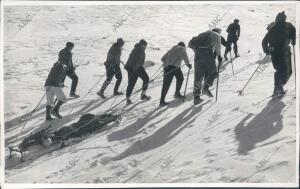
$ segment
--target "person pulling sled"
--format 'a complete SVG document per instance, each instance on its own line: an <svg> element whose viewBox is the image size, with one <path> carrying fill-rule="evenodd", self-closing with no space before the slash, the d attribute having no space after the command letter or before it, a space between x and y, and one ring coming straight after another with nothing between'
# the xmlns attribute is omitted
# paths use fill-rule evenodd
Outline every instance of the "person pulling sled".
<svg viewBox="0 0 300 189"><path fill-rule="evenodd" d="M72 51L74 47L74 43L70 42L66 42L66 47L59 52L59 56L58 61L63 64L67 66L66 76L64 77L68 76L72 81L70 93L70 97L78 98L80 96L76 94L76 90L78 82L78 77L75 72L76 67L73 65L72 56ZM65 80L65 79L66 78L62 79Z"/></svg>
<svg viewBox="0 0 300 189"><path fill-rule="evenodd" d="M54 120L51 116L51 114L56 117L60 119L62 119L62 117L59 112L59 110L62 104L66 101L66 97L63 91L64 81L68 67L60 62L58 60L58 62L54 64L49 73L44 86L46 91L46 97L47 101L46 106L46 121L49 121ZM54 107L54 99L55 95L58 101Z"/></svg>
<svg viewBox="0 0 300 189"><path fill-rule="evenodd" d="M145 57L145 50L147 46L147 42L143 39L138 42L135 45L129 56L129 58L126 64L125 65L125 69L127 70L128 76L128 84L127 88L126 95L127 104L131 104L132 102L130 98L133 90L138 78L141 78L143 81L141 97L141 100L148 100L152 97L146 95L146 91L148 87L149 81L149 77L144 67Z"/></svg>
<svg viewBox="0 0 300 189"><path fill-rule="evenodd" d="M196 105L204 101L200 97L203 78L204 80L204 86L202 90L203 94L204 94L210 97L214 97L213 96L209 89L213 84L214 81L217 76L217 72L214 54L218 56L219 65L222 61L221 50L221 34L220 36L221 29L218 28L218 32L211 31L209 30L205 32L201 33L197 36L192 38L189 43L188 46L193 49L195 54L194 63L194 68L195 72L194 77L194 104Z"/></svg>
<svg viewBox="0 0 300 189"><path fill-rule="evenodd" d="M181 68L181 62L184 61L186 65L190 70L192 66L189 61L189 60L184 42L181 42L171 48L161 59L163 63L164 71L164 75L162 88L161 93L160 106L164 106L169 104L165 102L165 98L171 84L174 76L175 76L176 80L176 88L174 96L176 98L183 98L183 96L180 92L184 79L183 74Z"/></svg>
<svg viewBox="0 0 300 189"><path fill-rule="evenodd" d="M103 94L105 90L112 80L114 76L116 77L116 81L113 94L115 95L113 96L123 95L123 93L118 91L120 85L122 80L122 73L120 68L121 58L122 49L125 43L122 38L118 38L116 43L114 43L108 52L107 58L104 64L105 64L106 72L106 79L103 84L101 88L97 93L98 95L104 99L107 97Z"/></svg>
<svg viewBox="0 0 300 189"><path fill-rule="evenodd" d="M286 16L284 11L276 15L275 23L272 27L271 26L262 41L262 46L263 50L266 55L271 55L272 63L275 70L274 77L274 86L273 97L280 96L285 94L283 87L288 81L292 73L291 54L290 45L289 47L290 42L294 47L296 43L296 30L294 26L290 23L286 21Z"/></svg>
<svg viewBox="0 0 300 189"><path fill-rule="evenodd" d="M228 34L227 39L227 44L228 44L226 49L225 52L224 56L225 60L228 60L227 55L231 50L231 46L232 44L234 45L233 47L236 59L238 57L239 57L238 51L238 47L237 42L239 40L240 34L240 30L239 19L234 19L234 22L229 25L226 31L227 31Z"/></svg>

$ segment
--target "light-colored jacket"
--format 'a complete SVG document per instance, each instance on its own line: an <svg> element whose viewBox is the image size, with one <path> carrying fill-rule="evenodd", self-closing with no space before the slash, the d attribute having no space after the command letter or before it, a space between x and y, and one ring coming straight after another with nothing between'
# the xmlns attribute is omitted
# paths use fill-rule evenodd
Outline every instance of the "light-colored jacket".
<svg viewBox="0 0 300 189"><path fill-rule="evenodd" d="M218 54L216 55L221 56L221 35L216 32L215 32L208 30L208 31L201 33L197 36L192 38L192 40L190 41L188 46L194 50L195 52L199 51L197 50L203 48L208 48L212 50L212 52Z"/></svg>
<svg viewBox="0 0 300 189"><path fill-rule="evenodd" d="M186 50L186 48L178 45L175 45L163 56L161 60L162 60L164 67L170 66L171 65L180 68L181 66L181 62L184 61L186 65L189 65L189 61L188 56Z"/></svg>
<svg viewBox="0 0 300 189"><path fill-rule="evenodd" d="M209 38L210 36L211 43L211 47L214 53L215 51L217 55L217 56L221 56L221 35L215 32L211 31L209 31L210 33Z"/></svg>

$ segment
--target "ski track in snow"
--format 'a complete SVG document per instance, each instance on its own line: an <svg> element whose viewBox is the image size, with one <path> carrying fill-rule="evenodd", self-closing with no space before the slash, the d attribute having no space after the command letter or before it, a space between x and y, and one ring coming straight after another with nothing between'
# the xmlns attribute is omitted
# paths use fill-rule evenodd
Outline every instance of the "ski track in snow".
<svg viewBox="0 0 300 189"><path fill-rule="evenodd" d="M134 96L134 103L127 107L123 102L114 112L123 114L121 124L112 124L74 144L45 154L42 147L32 154L26 162L20 164L18 154L14 154L13 159L8 161L8 153L6 149L6 182L13 183L19 182L50 183L115 183L166 182L170 183L199 182L207 183L212 182L296 182L295 170L296 120L294 74L287 85L288 93L282 100L269 102L273 87L273 66L267 66L264 71L253 79L244 91L245 96L238 96L237 91L242 88L262 59L261 40L266 32L266 25L271 22L279 11L285 10L291 23L295 22L294 7L290 5L248 5L238 6L234 5L219 24L223 31L222 35L226 37L226 27L237 16L241 21L241 37L239 41L240 57L233 61L235 74L233 76L229 61L221 68L218 101L204 97L204 103L194 107L192 98L193 84L193 69L187 89L187 97L184 103L172 99L175 86L174 79L166 100L173 102L167 107L158 107L162 81L162 76L150 84L148 92L152 97L151 101L143 102L139 100L140 93ZM139 39L144 38L149 42L149 47L146 51L147 67L148 76L153 76L160 65L160 58L169 48L181 41L187 43L193 37L206 30L211 21L225 10L223 6L212 5L184 6L162 6L148 5L134 10L115 32L111 32L115 23L121 18L133 10L135 6L122 6L123 12L119 11L120 7L83 6L52 7L48 6L19 8L5 7L5 29L4 64L5 94L5 138L6 146L19 142L32 131L49 126L44 121L45 99L26 125L17 142L15 139L26 120L26 112L30 112L43 94L43 84L50 68L57 58L57 53L64 45L66 41L72 41L76 44L73 59L76 64L80 64L76 72L79 77L78 92L83 98L70 100L62 106L63 120L54 121L52 127L57 128L71 124L79 119L81 115L88 113L102 113L120 102L124 97L111 97L105 101L98 98L96 93L105 78L99 79L106 73L103 64L109 47L117 37L122 36L126 41L121 60L126 61L133 46ZM42 8L27 25L12 38L7 34L14 34L21 19L28 14L35 12ZM121 84L122 91L126 90L127 72L122 70L124 79ZM107 95L111 94L115 79L106 91ZM257 168L267 156L268 159L258 172ZM188 48L188 54L192 61L194 53ZM134 90L138 90L142 83L138 81ZM187 67L182 67L186 79ZM66 85L70 87L70 80L66 79ZM215 85L211 88L215 93ZM65 89L66 95L70 89Z"/></svg>

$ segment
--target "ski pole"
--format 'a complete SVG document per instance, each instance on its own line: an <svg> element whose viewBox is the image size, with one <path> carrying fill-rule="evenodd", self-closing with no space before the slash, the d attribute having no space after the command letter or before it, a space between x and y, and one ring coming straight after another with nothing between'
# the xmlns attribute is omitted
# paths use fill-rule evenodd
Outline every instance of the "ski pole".
<svg viewBox="0 0 300 189"><path fill-rule="evenodd" d="M219 72L222 62L219 62L218 67L218 72L217 70L218 74L217 72L217 78L216 91L216 100L217 102L218 92L219 76Z"/></svg>
<svg viewBox="0 0 300 189"><path fill-rule="evenodd" d="M185 88L184 93L183 102L185 100L187 87L188 81L189 79L190 69L190 67L188 71L187 78Z"/></svg>
<svg viewBox="0 0 300 189"><path fill-rule="evenodd" d="M233 75L234 75L234 71L232 59L232 54L230 50L230 63L231 61Z"/></svg>
<svg viewBox="0 0 300 189"><path fill-rule="evenodd" d="M252 75L248 80L244 86L241 90L238 90L238 95L241 96L243 95L243 92L246 87L250 81L253 77L256 72L262 64L259 64L255 70ZM264 56L267 57L267 56L268 55Z"/></svg>
<svg viewBox="0 0 300 189"><path fill-rule="evenodd" d="M159 76L160 75L159 70L163 67L163 64L161 66L159 66L159 68L154 72L153 76L151 78L154 78L154 79L150 80L150 82L149 82L150 83L150 82L154 82L157 76ZM158 72L159 74L157 74ZM157 74L157 75L156 75ZM155 77L154 77L155 76Z"/></svg>

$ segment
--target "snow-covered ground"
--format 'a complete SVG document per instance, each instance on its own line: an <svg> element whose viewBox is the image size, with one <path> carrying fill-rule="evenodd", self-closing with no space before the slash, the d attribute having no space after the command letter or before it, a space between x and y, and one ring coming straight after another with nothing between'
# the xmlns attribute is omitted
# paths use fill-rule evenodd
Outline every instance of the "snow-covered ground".
<svg viewBox="0 0 300 189"><path fill-rule="evenodd" d="M5 136L6 147L19 141L35 129L48 126L45 122L45 100L22 131L17 141L16 137L23 126L20 122L21 117L34 108L44 93L43 86L49 70L57 58L58 51L63 48L67 40L75 43L73 59L75 64L80 65L76 71L79 77L78 92L83 98L69 101L62 107L63 120L53 122L55 127L61 127L77 121L82 114L89 113L99 114L109 109L111 105L120 102L125 97L111 98L105 101L97 97L96 93L104 79L105 70L103 65L108 49L117 37L123 37L126 42L121 59L125 62L135 43L144 38L150 43L146 52L146 60L155 64L148 64L146 69L151 78L161 64L160 59L169 48L181 41L187 43L191 38L208 29L208 25L219 15L223 15L222 21L217 25L223 29L224 38L226 27L236 18L240 18L241 34L239 42L240 58L234 60L235 75L232 75L231 64L224 66L220 74L219 97L217 102L206 98L202 105L194 106L192 97L193 85L193 69L188 83L187 94L188 98L184 103L173 100L174 82L166 100L173 102L169 107L158 108L162 78L156 79L150 86L148 94L152 96L152 100L142 103L137 95L133 98L134 104L128 107L121 104L115 113L123 112L121 124L110 125L80 142L65 148L19 163L19 158L16 153L12 160L8 160L8 152L6 148L6 182L11 183L151 183L212 183L232 182L239 183L295 183L297 179L296 170L296 108L294 74L286 86L287 94L281 101L269 102L273 87L273 68L270 62L261 74L255 76L246 89L244 96L238 96L236 91L242 88L264 56L261 47L261 41L266 32L266 26L273 21L279 11L285 11L289 22L296 23L296 7L292 5L207 5L198 5L78 6L7 6L4 10L4 30ZM17 32L18 26L25 17L31 18L21 30ZM121 89L126 90L127 74L124 69ZM121 18L126 21L117 28L116 32L112 32L116 23ZM113 83L106 90L107 96L112 94ZM193 53L189 48L188 55L193 60ZM187 76L187 68L183 67L184 75ZM141 85L140 80L136 85L136 91ZM71 86L68 78L65 85ZM102 78L95 88L92 87ZM69 89L64 89L67 95Z"/></svg>

